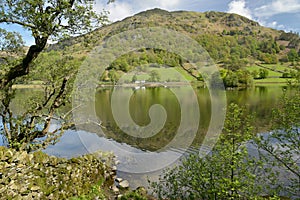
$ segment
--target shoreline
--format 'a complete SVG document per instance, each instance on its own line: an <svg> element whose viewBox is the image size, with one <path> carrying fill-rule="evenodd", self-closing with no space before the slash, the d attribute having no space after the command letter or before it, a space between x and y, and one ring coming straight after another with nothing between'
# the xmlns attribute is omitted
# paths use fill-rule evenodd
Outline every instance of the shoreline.
<svg viewBox="0 0 300 200"><path fill-rule="evenodd" d="M202 82L159 82L139 83L129 83L119 84L107 83L103 82L98 84L97 88L113 87L136 88L145 88L164 87L171 87L190 86L188 85L205 87L205 84ZM41 84L16 84L11 87L14 89L41 89L45 86ZM282 82L276 82L272 81L270 82L256 82L252 85L255 86L288 86L288 83Z"/></svg>

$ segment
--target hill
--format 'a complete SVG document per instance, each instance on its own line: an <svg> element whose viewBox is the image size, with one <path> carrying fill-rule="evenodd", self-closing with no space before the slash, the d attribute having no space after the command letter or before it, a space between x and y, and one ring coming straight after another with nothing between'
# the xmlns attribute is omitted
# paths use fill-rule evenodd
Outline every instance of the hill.
<svg viewBox="0 0 300 200"><path fill-rule="evenodd" d="M235 71L256 65L254 63L265 64L282 64L286 63L287 70L290 70L289 66L293 64L293 68L297 68L299 59L300 39L299 35L291 32L288 33L281 31L261 26L256 22L239 15L235 14L211 11L202 13L182 11L169 12L161 9L154 9L145 11L125 19L102 27L82 36L67 39L56 44L49 46L48 50L63 51L76 57L82 58L95 47L101 44L102 41L111 36L127 30L132 30L137 28L154 27L162 27L177 31L187 35L194 39L207 50L210 55L221 68L228 70ZM135 58L143 56L143 64L148 63L153 63L153 59L160 60L159 64L165 64L174 67L182 67L191 74L194 73L193 69L177 56L163 51L142 50L128 55L124 55L119 59L112 63L103 79L107 81L114 81L111 79L117 79L123 72L127 72L140 65L141 60ZM194 74L194 78L201 79L200 75Z"/></svg>

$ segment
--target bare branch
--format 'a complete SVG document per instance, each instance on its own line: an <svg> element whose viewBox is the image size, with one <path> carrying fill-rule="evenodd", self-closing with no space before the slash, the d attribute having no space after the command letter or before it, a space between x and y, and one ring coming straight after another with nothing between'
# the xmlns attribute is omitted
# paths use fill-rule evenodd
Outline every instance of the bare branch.
<svg viewBox="0 0 300 200"><path fill-rule="evenodd" d="M81 107L83 105L78 105L78 106L72 109L65 114L63 114L65 115L60 118L64 119L69 115L75 110Z"/></svg>

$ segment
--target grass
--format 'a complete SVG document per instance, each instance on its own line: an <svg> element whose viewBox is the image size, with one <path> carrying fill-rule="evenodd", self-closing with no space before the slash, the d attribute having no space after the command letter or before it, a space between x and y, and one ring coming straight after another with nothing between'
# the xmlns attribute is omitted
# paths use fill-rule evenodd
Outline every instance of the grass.
<svg viewBox="0 0 300 200"><path fill-rule="evenodd" d="M287 81L291 79L281 78L265 78L267 79L262 79L254 80L255 85L267 85L265 84L269 85L271 84L280 85L287 85Z"/></svg>
<svg viewBox="0 0 300 200"><path fill-rule="evenodd" d="M160 77L160 82L169 81L181 82L187 80L187 81L191 81L195 80L192 76L188 74L185 70L179 67L170 67L166 68L162 67L161 68L149 67L147 70L147 72L140 72L134 73L136 72L130 72L122 76L122 81L132 82L131 81L135 73L137 77L137 79L138 81L145 80L147 81L150 77L150 72L153 70L157 71L159 73Z"/></svg>
<svg viewBox="0 0 300 200"><path fill-rule="evenodd" d="M160 80L161 82L168 81L181 81L186 80L190 82L195 80L197 80L193 77L181 67L167 68L162 68L164 67L159 68L149 67L147 71L148 72L141 72L137 73L137 80L141 81L142 80L147 80L150 78L149 73L150 75L150 71L155 70L159 73L161 78ZM280 85L286 85L289 79L283 78L281 78L282 74L282 73L266 69L268 70L268 77L265 79L258 79L253 81L257 85L273 84ZM263 65L265 66L273 69L280 70L289 69L289 68L283 65ZM264 69L264 68L254 65L256 66L250 66L246 68L247 70L251 72L255 71L255 70L259 72L260 69ZM122 79L131 82L132 78L134 74L133 73L129 73L122 77Z"/></svg>
<svg viewBox="0 0 300 200"><path fill-rule="evenodd" d="M268 77L264 79L258 79L254 80L255 85L287 85L287 82L292 79L289 78L281 78L283 74L283 73L277 71L281 71L283 72L287 70L289 70L287 71L294 70L286 65L278 64L262 64L262 66L269 68L268 71ZM256 65L254 66L250 66L245 68L250 72L257 71L258 73L260 69L267 69ZM274 70L269 70L272 69Z"/></svg>
<svg viewBox="0 0 300 200"><path fill-rule="evenodd" d="M182 75L183 75L184 78L188 81L193 81L198 80L196 78L192 76L185 70L181 67L175 67L176 70Z"/></svg>
<svg viewBox="0 0 300 200"><path fill-rule="evenodd" d="M289 70L288 71L292 69L292 68L289 67L285 65L277 64L262 64L262 66L268 67L268 68L284 72L285 70Z"/></svg>
<svg viewBox="0 0 300 200"><path fill-rule="evenodd" d="M23 84L17 84L13 85L13 88L16 89L32 89L39 88L43 88L44 82L42 81L30 81L29 83Z"/></svg>
<svg viewBox="0 0 300 200"><path fill-rule="evenodd" d="M44 87L42 85L28 84L15 84L17 85L13 85L13 89L41 89Z"/></svg>
<svg viewBox="0 0 300 200"><path fill-rule="evenodd" d="M275 71L269 70L268 71L268 76L275 77L281 77L282 75L283 74ZM266 69L258 66L251 66L246 68L249 72L252 72L256 70L258 73L260 69Z"/></svg>

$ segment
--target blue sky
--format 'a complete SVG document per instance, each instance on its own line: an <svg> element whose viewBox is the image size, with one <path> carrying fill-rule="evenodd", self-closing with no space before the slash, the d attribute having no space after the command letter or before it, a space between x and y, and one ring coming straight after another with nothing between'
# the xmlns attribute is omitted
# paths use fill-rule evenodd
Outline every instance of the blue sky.
<svg viewBox="0 0 300 200"><path fill-rule="evenodd" d="M287 31L300 32L300 0L223 0L116 0L115 3L107 4L107 0L96 0L95 9L99 11L104 9L110 11L109 17L111 21L121 20L126 17L133 15L139 12L153 8L159 8L171 11L180 10L197 11L201 12L210 11L220 11L240 14L258 22L262 25L273 28ZM9 26L4 26L4 28L21 32L27 45L32 44L33 40L28 32L24 31L23 29Z"/></svg>

